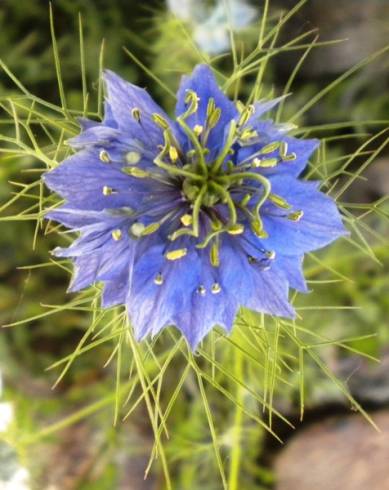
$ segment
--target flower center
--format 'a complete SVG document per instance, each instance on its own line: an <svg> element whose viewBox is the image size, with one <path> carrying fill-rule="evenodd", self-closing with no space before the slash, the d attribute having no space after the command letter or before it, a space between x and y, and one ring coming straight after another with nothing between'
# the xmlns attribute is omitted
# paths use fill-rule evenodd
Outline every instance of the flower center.
<svg viewBox="0 0 389 490"><path fill-rule="evenodd" d="M185 213L180 219L182 226L171 233L168 238L173 242L183 236L191 236L197 239L196 248L210 247L211 264L218 266L219 234L226 233L231 235L242 234L247 223L255 235L261 238L267 237L261 217L261 209L265 202L269 201L279 208L290 211L290 206L282 197L272 193L270 180L264 175L258 172L259 168L274 167L280 163L296 160L296 154L287 154L287 146L285 142L277 141L263 146L243 161L236 162L236 152L238 148L254 145L259 142L259 135L248 123L254 112L254 106L240 107L240 116L230 121L225 133L223 144L218 150L217 154L211 161L208 142L211 131L218 125L221 115L221 109L216 107L214 99L209 98L204 125L195 124L192 128L187 119L197 113L199 98L195 92L188 90L185 101L187 108L185 112L177 117L177 122L186 137L191 149L184 153L170 125L161 115L156 113L152 115L153 122L163 130L164 144L160 146L160 152L154 160L155 165L166 172L179 187L183 197L189 205L190 213ZM136 167L126 169L131 176L142 178L153 178L153 172L145 171ZM186 249L178 249L167 252L166 257L170 260L175 260L186 255ZM285 213L286 218L296 221L302 216L300 211ZM278 151L278 157L271 156Z"/></svg>

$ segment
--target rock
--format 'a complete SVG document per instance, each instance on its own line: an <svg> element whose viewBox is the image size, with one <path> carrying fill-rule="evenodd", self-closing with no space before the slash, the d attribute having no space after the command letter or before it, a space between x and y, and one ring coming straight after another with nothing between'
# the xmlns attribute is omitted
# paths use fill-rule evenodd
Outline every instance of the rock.
<svg viewBox="0 0 389 490"><path fill-rule="evenodd" d="M55 442L45 447L46 457L44 458L46 462L42 476L38 484L44 490L78 490L84 481L93 487L106 475L107 465L114 471L115 490L156 490L156 480L152 472L145 481L144 474L153 442L150 434L142 430L143 418L135 426L124 424L117 427L118 434L115 439L115 445L107 444L106 434L87 420L82 421L65 429L59 433Z"/></svg>
<svg viewBox="0 0 389 490"><path fill-rule="evenodd" d="M293 437L276 459L275 468L277 483L275 490L378 490L389 489L389 473L388 469L389 453L389 411L381 411L374 414L374 420L380 429L380 434L359 414L334 417L313 425Z"/></svg>

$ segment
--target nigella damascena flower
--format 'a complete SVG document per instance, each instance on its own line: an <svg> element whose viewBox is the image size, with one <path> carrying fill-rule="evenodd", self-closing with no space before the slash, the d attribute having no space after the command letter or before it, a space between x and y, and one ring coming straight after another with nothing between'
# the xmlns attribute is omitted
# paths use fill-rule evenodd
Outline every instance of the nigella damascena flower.
<svg viewBox="0 0 389 490"><path fill-rule="evenodd" d="M211 55L219 54L228 51L230 47L230 30L238 32L247 27L254 21L257 16L257 9L246 3L246 0L217 0L210 5L201 0L168 0L167 2L170 10L175 16L191 24L193 28L193 36L195 41L201 50Z"/></svg>
<svg viewBox="0 0 389 490"><path fill-rule="evenodd" d="M303 181L298 178L318 144L317 140L302 140L286 135L286 127L260 117L277 104L277 100L245 106L231 102L219 88L209 67L199 64L190 76L184 77L178 92L175 119L171 120L144 90L128 83L110 71L104 74L107 92L104 121L81 120L83 133L69 141L76 153L43 177L47 185L65 199L65 205L48 213L47 217L81 234L68 249L55 249L56 256L73 258L75 271L70 290L77 291L96 282L104 283L102 307L125 304L138 339L155 334L168 325L176 325L194 348L214 325L219 325L230 331L239 306L282 317L293 317L295 313L288 300L289 287L306 292L302 269L303 254L324 246L346 232L333 199L318 191L318 183Z"/></svg>

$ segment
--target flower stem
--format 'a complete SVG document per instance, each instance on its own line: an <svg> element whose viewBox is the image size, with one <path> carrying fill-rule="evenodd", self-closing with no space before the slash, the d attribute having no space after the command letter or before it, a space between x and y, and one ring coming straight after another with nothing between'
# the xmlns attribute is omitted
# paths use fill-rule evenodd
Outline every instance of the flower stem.
<svg viewBox="0 0 389 490"><path fill-rule="evenodd" d="M239 490L239 477L241 462L241 432L242 432L244 393L241 385L237 383L236 402L237 402L234 420L233 435L233 439L230 463L229 481L228 490ZM243 361L241 349L234 349L235 357L234 369L236 378L240 381L242 381L243 375Z"/></svg>

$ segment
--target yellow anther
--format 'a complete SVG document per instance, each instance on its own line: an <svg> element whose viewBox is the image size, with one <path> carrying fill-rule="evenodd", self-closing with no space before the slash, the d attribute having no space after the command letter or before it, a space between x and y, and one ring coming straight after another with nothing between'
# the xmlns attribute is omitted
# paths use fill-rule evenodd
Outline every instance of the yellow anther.
<svg viewBox="0 0 389 490"><path fill-rule="evenodd" d="M184 214L184 215L180 217L180 219L181 223L185 226L190 226L192 224L193 220L192 216L188 214Z"/></svg>
<svg viewBox="0 0 389 490"><path fill-rule="evenodd" d="M289 214L288 214L287 218L290 220L297 222L303 217L304 213L302 210L298 210L300 211L293 212Z"/></svg>
<svg viewBox="0 0 389 490"><path fill-rule="evenodd" d="M150 224L144 228L141 234L142 236L146 236L151 234L157 231L160 227L160 223L155 222Z"/></svg>
<svg viewBox="0 0 389 490"><path fill-rule="evenodd" d="M107 151L105 150L101 150L99 154L99 157L101 161L105 163L109 163L111 160L109 155Z"/></svg>
<svg viewBox="0 0 389 490"><path fill-rule="evenodd" d="M113 239L116 241L119 241L122 237L122 231L120 229L116 229L114 230L113 230L111 234Z"/></svg>
<svg viewBox="0 0 389 490"><path fill-rule="evenodd" d="M243 233L244 231L244 226L241 224L238 223L232 226L227 230L230 235L238 235Z"/></svg>
<svg viewBox="0 0 389 490"><path fill-rule="evenodd" d="M208 101L206 114L208 118L209 118L211 114L212 114L216 107L214 98L212 96Z"/></svg>
<svg viewBox="0 0 389 490"><path fill-rule="evenodd" d="M258 167L266 168L270 168L275 167L278 163L278 158L262 159L255 158L253 161L252 166L255 168L260 168Z"/></svg>
<svg viewBox="0 0 389 490"><path fill-rule="evenodd" d="M193 130L196 135L196 136L200 136L203 131L203 129L204 129L202 125L200 125L196 124L193 129Z"/></svg>
<svg viewBox="0 0 389 490"><path fill-rule="evenodd" d="M276 194L270 194L267 198L277 206L283 209L290 209L291 206L290 205L287 201L280 196Z"/></svg>
<svg viewBox="0 0 389 490"><path fill-rule="evenodd" d="M220 263L219 250L219 245L217 242L213 242L210 249L210 261L212 266L215 267L219 267Z"/></svg>
<svg viewBox="0 0 389 490"><path fill-rule="evenodd" d="M280 150L280 155L283 159L287 154L288 148L288 143L284 141L281 143Z"/></svg>
<svg viewBox="0 0 389 490"><path fill-rule="evenodd" d="M258 136L258 135L257 131L256 131L251 128L248 128L244 129L240 136L240 140L241 140L244 142L248 141Z"/></svg>
<svg viewBox="0 0 389 490"><path fill-rule="evenodd" d="M105 186L104 185L102 192L104 196L108 196L112 194L113 193L113 189L111 187Z"/></svg>
<svg viewBox="0 0 389 490"><path fill-rule="evenodd" d="M169 156L171 160L173 163L177 161L179 156L176 147L172 146L170 146L169 149Z"/></svg>
<svg viewBox="0 0 389 490"><path fill-rule="evenodd" d="M154 283L159 286L163 284L164 280L162 275L163 274L159 273L155 276L154 281Z"/></svg>
<svg viewBox="0 0 389 490"><path fill-rule="evenodd" d="M274 260L276 256L276 252L274 251L267 251L265 254L268 259L273 260Z"/></svg>
<svg viewBox="0 0 389 490"><path fill-rule="evenodd" d="M174 261L183 258L187 253L187 248L181 248L183 249L178 249L170 251L165 254L165 257L169 260Z"/></svg>
<svg viewBox="0 0 389 490"><path fill-rule="evenodd" d="M217 294L221 292L221 287L219 283L216 282L212 284L211 290L212 294Z"/></svg>
<svg viewBox="0 0 389 490"><path fill-rule="evenodd" d="M281 158L285 161L293 161L297 159L297 157L296 153L291 153L289 154L284 156Z"/></svg>
<svg viewBox="0 0 389 490"><path fill-rule="evenodd" d="M255 112L255 108L253 105L249 105L242 110L241 115L239 119L238 126L244 126Z"/></svg>
<svg viewBox="0 0 389 490"><path fill-rule="evenodd" d="M137 178L145 178L150 176L149 172L143 170L136 167L126 167L122 169L123 172Z"/></svg>
<svg viewBox="0 0 389 490"><path fill-rule="evenodd" d="M141 117L141 113L140 109L135 107L131 111L132 117L138 122L140 122Z"/></svg>
<svg viewBox="0 0 389 490"><path fill-rule="evenodd" d="M131 165L136 165L141 159L141 155L139 152L133 151L129 151L131 152L126 153L125 158L126 162Z"/></svg>
<svg viewBox="0 0 389 490"><path fill-rule="evenodd" d="M267 145L266 145L260 150L261 154L268 154L273 152L280 148L281 144L281 142L274 142Z"/></svg>
<svg viewBox="0 0 389 490"><path fill-rule="evenodd" d="M165 130L168 129L169 129L169 124L164 117L157 113L153 113L152 116L153 121L160 127Z"/></svg>
<svg viewBox="0 0 389 490"><path fill-rule="evenodd" d="M219 108L215 108L211 114L207 117L207 125L209 129L211 129L215 127L218 123L220 119L221 115L221 109Z"/></svg>

